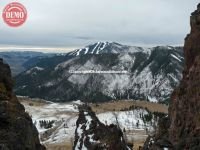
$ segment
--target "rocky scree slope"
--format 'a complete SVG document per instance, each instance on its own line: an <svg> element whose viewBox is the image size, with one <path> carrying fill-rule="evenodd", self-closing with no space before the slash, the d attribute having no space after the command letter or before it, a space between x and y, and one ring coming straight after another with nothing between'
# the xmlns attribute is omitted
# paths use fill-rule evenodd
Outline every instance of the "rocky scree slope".
<svg viewBox="0 0 200 150"><path fill-rule="evenodd" d="M120 128L119 128L115 125L112 124L108 126L101 123L89 106L85 105L80 105L79 108L79 116L77 121L76 124L75 138L74 145L73 149L76 150L122 150L129 150L131 149L127 146L123 136L123 133Z"/></svg>
<svg viewBox="0 0 200 150"><path fill-rule="evenodd" d="M137 99L163 102L168 100L172 91L179 83L182 77L182 73L184 61L182 48L180 47L163 46L151 48L145 48L121 45L116 43L100 42L88 46L82 49L79 49L69 53L64 56L58 56L43 59L33 67L27 70L16 77L16 85L15 90L18 95L21 95L33 97L37 97L53 101L70 101L78 99L86 101L107 101L113 99ZM86 71L88 70L107 71L111 70L116 71L125 71L128 73L120 74L110 74L106 73L102 74L74 74L69 71Z"/></svg>
<svg viewBox="0 0 200 150"><path fill-rule="evenodd" d="M154 149L152 150L160 149L164 147L168 147L171 149L182 149L195 150L200 149L200 112L199 114L200 106L200 4L199 4L196 11L193 12L190 19L191 28L191 32L187 36L185 40L184 53L186 62L183 73L183 78L180 83L179 87L175 89L172 95L169 110L169 118L164 121L159 127L159 131L156 135L154 140L154 144L152 144L151 139L146 142L145 149Z"/></svg>
<svg viewBox="0 0 200 150"><path fill-rule="evenodd" d="M11 77L11 72L9 66L6 64L4 64L2 59L0 59L0 149L3 150L45 150L45 147L40 144L37 130L33 124L32 121L31 117L26 113L24 107L18 101L12 90L13 86L13 81Z"/></svg>

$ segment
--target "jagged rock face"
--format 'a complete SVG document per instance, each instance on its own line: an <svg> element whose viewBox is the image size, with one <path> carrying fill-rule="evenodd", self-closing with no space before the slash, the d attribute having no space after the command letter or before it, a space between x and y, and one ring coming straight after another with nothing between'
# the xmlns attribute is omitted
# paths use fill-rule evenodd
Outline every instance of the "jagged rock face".
<svg viewBox="0 0 200 150"><path fill-rule="evenodd" d="M45 147L42 146L39 141L37 129L35 127L32 122L32 120L28 114L25 111L24 107L18 101L15 95L13 94L12 89L13 85L13 81L11 77L11 72L9 66L6 64L4 64L2 59L0 59L0 149L3 150L45 150Z"/></svg>
<svg viewBox="0 0 200 150"><path fill-rule="evenodd" d="M2 98L6 98L8 99L12 97L12 92L13 80L11 78L11 72L8 65L4 64L3 65L3 61L4 60L0 59L0 70L1 68L0 75L0 93L1 91L0 95L1 93L0 97Z"/></svg>
<svg viewBox="0 0 200 150"><path fill-rule="evenodd" d="M186 63L185 69L183 73L183 79L180 84L179 88L176 89L172 95L170 108L169 109L169 115L171 122L170 130L169 134L171 142L179 149L200 149L200 3L197 10L192 14L191 19L191 33L187 37L185 41L184 51L185 55Z"/></svg>
<svg viewBox="0 0 200 150"><path fill-rule="evenodd" d="M121 130L115 125L108 125L110 126L105 125L99 121L95 114L91 109L89 106L83 105L79 107L79 117L76 124L77 127L75 133L75 140L73 149L76 150L131 150L127 146L123 137L123 134Z"/></svg>
<svg viewBox="0 0 200 150"><path fill-rule="evenodd" d="M193 13L191 17L191 33L186 37L185 42L184 51L186 63L185 61L185 67L183 73L183 78L179 86L173 93L171 97L171 101L169 109L169 126L165 126L159 125L159 130L153 138L153 144L151 138L147 139L147 140L144 146L144 150L158 150L162 149L166 147L170 149L185 150L200 150L200 3L197 10Z"/></svg>

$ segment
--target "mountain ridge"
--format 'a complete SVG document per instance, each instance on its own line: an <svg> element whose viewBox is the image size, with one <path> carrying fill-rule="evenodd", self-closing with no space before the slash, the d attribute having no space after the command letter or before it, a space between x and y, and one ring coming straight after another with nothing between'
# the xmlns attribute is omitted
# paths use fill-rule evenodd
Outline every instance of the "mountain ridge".
<svg viewBox="0 0 200 150"><path fill-rule="evenodd" d="M0 52L0 58L3 58L5 62L9 64L11 68L12 74L12 76L15 76L19 74L27 69L36 63L42 58L46 57L53 56L53 54L46 54L41 52L27 51L9 51L5 52Z"/></svg>
<svg viewBox="0 0 200 150"><path fill-rule="evenodd" d="M77 56L85 54L94 54L111 53L126 53L131 52L129 53L140 52L144 52L148 53L150 51L154 48L158 47L163 48L168 48L170 49L174 47L183 47L181 46L172 46L168 45L164 46L144 47L140 46L133 46L123 45L116 42L109 42L105 41L105 42L100 41L93 44L88 45L82 48L77 49L68 53L70 55Z"/></svg>
<svg viewBox="0 0 200 150"><path fill-rule="evenodd" d="M96 53L85 53L85 50L70 52L63 56L56 56L49 58L45 58L40 61L34 66L16 77L16 86L15 90L18 95L23 95L33 97L38 97L55 101L70 101L80 99L87 101L96 101L101 98L104 101L115 99L139 99L155 101L162 101L167 99L174 87L178 85L181 78L182 78L181 73L183 69L183 65L184 61L183 56L183 52L181 47L173 47L165 46L155 47L147 50L140 48L135 49L135 47L121 46L116 50L116 43L113 45L107 46L100 52L94 51ZM128 74L75 74L69 72L71 71L85 71L83 70L114 71L127 71ZM94 49L95 45L92 46L88 52L92 52ZM36 71L31 74L27 74L31 69ZM41 69L32 69L35 67ZM103 43L95 43L100 45Z"/></svg>

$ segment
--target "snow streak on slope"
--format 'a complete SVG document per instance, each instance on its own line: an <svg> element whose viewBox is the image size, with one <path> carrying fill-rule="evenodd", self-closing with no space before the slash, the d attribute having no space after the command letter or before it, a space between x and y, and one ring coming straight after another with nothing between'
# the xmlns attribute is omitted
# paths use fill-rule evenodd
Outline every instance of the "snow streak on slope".
<svg viewBox="0 0 200 150"><path fill-rule="evenodd" d="M160 102L167 102L174 88L177 87L182 77L183 66L184 62L182 47L176 47L166 46L150 48L145 48L121 45L117 43L99 42L69 53L65 56L56 57L49 59L45 59L32 68L26 71L30 73L23 73L16 77L16 93L19 95L42 98L52 101L60 101L65 102L78 99L81 99L85 101L106 101L114 99L136 99ZM125 71L125 74L102 73L96 74L78 74L72 72L76 71L78 72L85 71L90 71Z"/></svg>
<svg viewBox="0 0 200 150"><path fill-rule="evenodd" d="M90 54L94 54L111 53L126 53L131 52L129 53L138 52L147 52L147 54L150 50L151 52L151 48L145 48L133 46L129 46L123 45L113 42L97 42L97 43L89 45L84 48L78 49L73 52L70 53L70 55L78 56L81 55Z"/></svg>
<svg viewBox="0 0 200 150"><path fill-rule="evenodd" d="M45 68L37 67L38 66L31 68L31 69L26 71L26 74L30 74L34 72L35 73L39 71L43 71L44 69Z"/></svg>

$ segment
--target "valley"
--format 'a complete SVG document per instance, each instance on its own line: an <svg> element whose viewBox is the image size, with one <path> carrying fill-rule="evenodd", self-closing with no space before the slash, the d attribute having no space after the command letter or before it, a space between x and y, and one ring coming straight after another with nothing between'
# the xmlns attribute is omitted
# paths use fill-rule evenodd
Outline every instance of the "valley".
<svg viewBox="0 0 200 150"><path fill-rule="evenodd" d="M32 118L33 122L36 126L39 132L41 142L46 146L48 150L67 150L71 149L74 139L74 135L76 127L76 123L78 116L78 105L84 104L80 100L66 103L60 103L50 102L40 99L31 99L27 97L18 97L19 101L24 105L26 110ZM120 101L113 101L102 103L89 104L101 122L108 125L113 123L114 124L118 124L123 131L128 143L133 143L135 149L142 146L149 133L150 135L153 130L155 130L154 127L157 123L157 119L153 119L150 121L145 123L141 116L149 115L149 111L153 113L155 110L161 113L167 114L168 108L166 105L149 102L143 101L122 100ZM41 127L41 120L50 121L54 121L52 127L48 128Z"/></svg>
<svg viewBox="0 0 200 150"><path fill-rule="evenodd" d="M72 149L73 143L80 147L82 139L81 137L84 133L78 133L79 126L82 126L81 131L88 124L88 130L94 133L84 136L93 141L92 136L96 134L96 130L104 131L108 131L113 134L122 132L122 136L116 138L114 142L118 139L122 146L124 140L127 145L133 145L135 150L143 145L148 135L153 135L157 130L159 118L164 117L168 114L168 104L171 93L178 86L181 79L184 61L182 47L162 46L147 48L123 45L113 42L98 42L65 54L50 54L42 55L31 53L13 53L13 58L18 59L22 57L27 58L18 66L24 67L19 74L14 77L15 83L14 91L20 101L24 106L26 111L31 116L33 124L35 125L39 133L40 141L48 150L67 150ZM102 139L111 139L110 134L106 133L102 135L97 135L97 139L101 136L106 136ZM76 72L87 72L87 70L100 71L101 73L73 73ZM92 110L85 107L81 118L80 106L89 106ZM104 71L125 72L127 73L102 73ZM11 63L11 67L17 67ZM92 125L92 118L95 123ZM100 124L100 129L97 128ZM110 130L113 127L117 128Z"/></svg>
<svg viewBox="0 0 200 150"><path fill-rule="evenodd" d="M45 58L51 57L55 55L56 54L48 53L37 52L29 51L17 51L11 50L13 51L3 52L0 51L0 58L3 58L5 62L9 64L11 68L12 74L13 77L28 69L28 68L37 63L40 59Z"/></svg>
<svg viewBox="0 0 200 150"><path fill-rule="evenodd" d="M6 15L9 11L23 11L25 19L29 16L28 22L18 29L16 28L11 31L3 26L0 41L0 150L200 150L200 39L200 4L198 4L196 10L189 14L194 8L196 1L188 1L182 1L170 2L156 1L156 3L145 1L129 1L125 3L116 1L85 1L78 4L78 1L53 2L42 1L37 4L33 1L22 4L18 2L11 2L3 9L2 16L5 23L11 27L7 22L16 22L14 18L8 19ZM192 27L186 38L184 33L188 32L188 25ZM190 15L190 25L188 22Z"/></svg>

